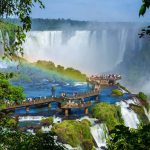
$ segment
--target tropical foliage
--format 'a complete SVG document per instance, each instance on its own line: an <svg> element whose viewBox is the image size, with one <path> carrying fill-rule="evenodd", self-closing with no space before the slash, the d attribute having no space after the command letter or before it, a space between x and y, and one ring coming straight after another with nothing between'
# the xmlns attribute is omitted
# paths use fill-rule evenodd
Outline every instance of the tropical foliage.
<svg viewBox="0 0 150 150"><path fill-rule="evenodd" d="M150 124L148 125L140 126L137 130L135 129L129 129L129 127L126 127L122 125L118 125L108 134L110 134L110 138L107 142L108 150L150 150Z"/></svg>
<svg viewBox="0 0 150 150"><path fill-rule="evenodd" d="M98 104L97 104L92 107L91 110L95 118L99 118L98 119L106 124L109 130L112 130L116 125L120 124L124 124L124 121L121 114L121 110L120 106L116 106L115 104L112 105L108 102L103 102Z"/></svg>
<svg viewBox="0 0 150 150"><path fill-rule="evenodd" d="M65 120L63 121L59 124L54 124L53 128L52 126L52 131L54 131L63 142L64 143L66 143L74 147L81 145L84 147L85 147L85 140L88 144L89 142L90 147L93 147L92 137L90 133L90 127L89 129L90 124L89 121L85 120L83 120L80 122L73 120Z"/></svg>
<svg viewBox="0 0 150 150"><path fill-rule="evenodd" d="M114 89L116 90L112 90L112 94L114 94L116 96L122 96L123 95L123 91L122 93L119 89Z"/></svg>

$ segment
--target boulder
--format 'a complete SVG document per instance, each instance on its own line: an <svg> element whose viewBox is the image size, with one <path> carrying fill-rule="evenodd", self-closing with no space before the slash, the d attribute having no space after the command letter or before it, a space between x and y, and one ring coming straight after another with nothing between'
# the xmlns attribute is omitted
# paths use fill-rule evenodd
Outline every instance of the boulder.
<svg viewBox="0 0 150 150"><path fill-rule="evenodd" d="M41 125L32 125L33 129L40 129L41 127Z"/></svg>
<svg viewBox="0 0 150 150"><path fill-rule="evenodd" d="M22 127L18 129L20 130L18 131L25 132L26 132L27 128L26 127Z"/></svg>
<svg viewBox="0 0 150 150"><path fill-rule="evenodd" d="M28 125L27 126L28 130L29 129L33 128L33 126L34 125L30 124Z"/></svg>

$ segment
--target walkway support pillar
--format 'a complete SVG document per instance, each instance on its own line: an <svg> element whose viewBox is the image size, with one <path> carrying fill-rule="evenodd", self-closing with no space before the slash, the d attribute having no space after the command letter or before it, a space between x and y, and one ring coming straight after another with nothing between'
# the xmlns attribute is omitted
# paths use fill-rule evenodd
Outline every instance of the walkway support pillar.
<svg viewBox="0 0 150 150"><path fill-rule="evenodd" d="M68 109L65 109L65 116L68 116Z"/></svg>
<svg viewBox="0 0 150 150"><path fill-rule="evenodd" d="M89 89L89 83L87 81L87 86Z"/></svg>
<svg viewBox="0 0 150 150"><path fill-rule="evenodd" d="M99 95L97 95L96 98L97 102L99 99Z"/></svg>
<svg viewBox="0 0 150 150"><path fill-rule="evenodd" d="M85 115L89 114L88 113L88 107L85 107Z"/></svg>
<svg viewBox="0 0 150 150"><path fill-rule="evenodd" d="M48 103L48 107L51 107L51 103Z"/></svg>
<svg viewBox="0 0 150 150"><path fill-rule="evenodd" d="M26 106L26 113L29 113L29 106Z"/></svg>
<svg viewBox="0 0 150 150"><path fill-rule="evenodd" d="M58 107L61 108L61 103L58 103Z"/></svg>

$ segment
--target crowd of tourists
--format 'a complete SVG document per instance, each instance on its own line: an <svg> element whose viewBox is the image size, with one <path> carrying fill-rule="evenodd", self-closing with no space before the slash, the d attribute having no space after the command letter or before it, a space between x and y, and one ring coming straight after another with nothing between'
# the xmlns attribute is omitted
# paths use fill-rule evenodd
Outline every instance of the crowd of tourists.
<svg viewBox="0 0 150 150"><path fill-rule="evenodd" d="M116 78L114 79L118 78L121 78L121 74L110 74L106 75L102 74L103 75L91 75L91 78L99 78L103 79L112 78Z"/></svg>
<svg viewBox="0 0 150 150"><path fill-rule="evenodd" d="M67 105L72 107L76 106L77 108L80 104L82 107L85 103L85 102L83 98L81 99L77 102L76 100L76 102L72 100L67 101Z"/></svg>

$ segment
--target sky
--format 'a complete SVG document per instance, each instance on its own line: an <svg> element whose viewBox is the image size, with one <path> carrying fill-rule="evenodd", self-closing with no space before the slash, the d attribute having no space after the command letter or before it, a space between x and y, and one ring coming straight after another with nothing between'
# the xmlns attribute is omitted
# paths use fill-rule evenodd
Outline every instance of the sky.
<svg viewBox="0 0 150 150"><path fill-rule="evenodd" d="M44 9L40 9L36 3L36 7L32 9L32 13L31 17L36 18L47 18L56 19L60 18L76 20L92 21L107 22L149 22L150 20L150 10L147 10L146 15L145 13L144 17L139 17L139 10L142 4L142 0L42 0L42 1L46 8Z"/></svg>

